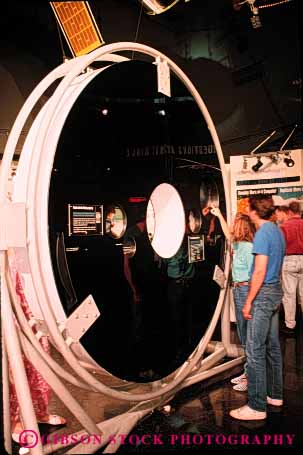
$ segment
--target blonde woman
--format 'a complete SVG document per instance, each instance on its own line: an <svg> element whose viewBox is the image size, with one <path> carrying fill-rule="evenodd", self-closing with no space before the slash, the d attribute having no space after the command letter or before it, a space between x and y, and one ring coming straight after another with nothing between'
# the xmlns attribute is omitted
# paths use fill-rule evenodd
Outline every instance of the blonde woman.
<svg viewBox="0 0 303 455"><path fill-rule="evenodd" d="M242 309L247 297L249 286L250 273L253 261L252 244L255 232L255 228L248 215L238 213L235 217L231 230L229 229L225 220L218 208L212 208L211 213L218 217L223 231L227 240L231 243L232 251L232 283L237 323L237 330L240 342L244 349L246 344L247 322L244 318L242 313ZM245 365L243 374L231 380L234 385L234 390L241 391L247 391L246 365Z"/></svg>

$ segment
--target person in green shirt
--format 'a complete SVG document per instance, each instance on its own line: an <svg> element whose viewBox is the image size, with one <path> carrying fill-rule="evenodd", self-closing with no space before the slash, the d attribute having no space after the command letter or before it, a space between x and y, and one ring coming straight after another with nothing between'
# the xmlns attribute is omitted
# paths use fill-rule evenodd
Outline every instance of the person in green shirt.
<svg viewBox="0 0 303 455"><path fill-rule="evenodd" d="M171 350L171 354L174 359L176 366L184 361L188 353L192 346L192 334L193 330L192 311L192 307L194 299L193 290L193 281L195 274L194 264L189 262L187 243L187 237L186 235L179 249L173 257L161 259L163 265L166 270L168 280L167 285L167 298L169 310L171 339L170 338Z"/></svg>

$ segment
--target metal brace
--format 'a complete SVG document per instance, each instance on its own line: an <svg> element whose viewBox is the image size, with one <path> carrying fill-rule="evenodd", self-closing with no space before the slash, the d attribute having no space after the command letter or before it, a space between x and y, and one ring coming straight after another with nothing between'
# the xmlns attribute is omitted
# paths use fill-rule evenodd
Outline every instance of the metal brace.
<svg viewBox="0 0 303 455"><path fill-rule="evenodd" d="M75 342L79 342L80 339L97 319L100 315L100 312L91 294L74 310L74 311L68 318L65 322L64 327L66 331L66 343L69 345Z"/></svg>
<svg viewBox="0 0 303 455"><path fill-rule="evenodd" d="M155 63L157 67L157 74L158 92L162 93L170 98L171 94L170 73L170 69L168 64L166 60L162 60L160 56L158 56L155 61Z"/></svg>

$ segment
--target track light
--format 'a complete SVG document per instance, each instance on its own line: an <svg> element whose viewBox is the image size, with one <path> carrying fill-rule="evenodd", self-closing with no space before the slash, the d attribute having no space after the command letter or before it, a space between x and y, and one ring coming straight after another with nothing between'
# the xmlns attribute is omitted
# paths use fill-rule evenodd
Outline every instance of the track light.
<svg viewBox="0 0 303 455"><path fill-rule="evenodd" d="M252 170L255 172L258 172L259 170L263 165L263 163L262 163L260 158L258 156L258 160L256 164L252 166Z"/></svg>
<svg viewBox="0 0 303 455"><path fill-rule="evenodd" d="M250 19L251 21L252 27L255 29L260 28L262 26L261 21L259 15L253 15L253 17L252 15Z"/></svg>
<svg viewBox="0 0 303 455"><path fill-rule="evenodd" d="M284 163L285 163L287 167L293 167L295 163L294 161L289 154L287 154L284 159Z"/></svg>
<svg viewBox="0 0 303 455"><path fill-rule="evenodd" d="M257 0L247 0L248 3L252 13L256 16L258 15L259 11L258 7L255 6L255 1Z"/></svg>
<svg viewBox="0 0 303 455"><path fill-rule="evenodd" d="M158 0L139 0L147 9L148 13L152 15L159 14L163 13L171 8L181 0L172 0L164 2L166 4L161 4L163 3Z"/></svg>
<svg viewBox="0 0 303 455"><path fill-rule="evenodd" d="M279 156L279 154L274 154L276 155L272 155L271 158L273 164L278 164L281 160Z"/></svg>
<svg viewBox="0 0 303 455"><path fill-rule="evenodd" d="M262 26L261 21L259 15L259 9L255 4L256 0L242 0L244 1L237 0L233 0L233 6L235 10L239 11L242 5L246 3L248 4L253 15L250 19L252 25L254 29L258 28Z"/></svg>

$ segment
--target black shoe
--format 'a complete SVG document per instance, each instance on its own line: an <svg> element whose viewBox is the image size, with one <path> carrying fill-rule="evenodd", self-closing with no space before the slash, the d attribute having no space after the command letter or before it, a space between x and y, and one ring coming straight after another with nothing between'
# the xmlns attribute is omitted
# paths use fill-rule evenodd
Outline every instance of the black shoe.
<svg viewBox="0 0 303 455"><path fill-rule="evenodd" d="M281 329L282 333L288 335L293 335L295 334L295 330L294 328L290 328L286 326L283 326Z"/></svg>

